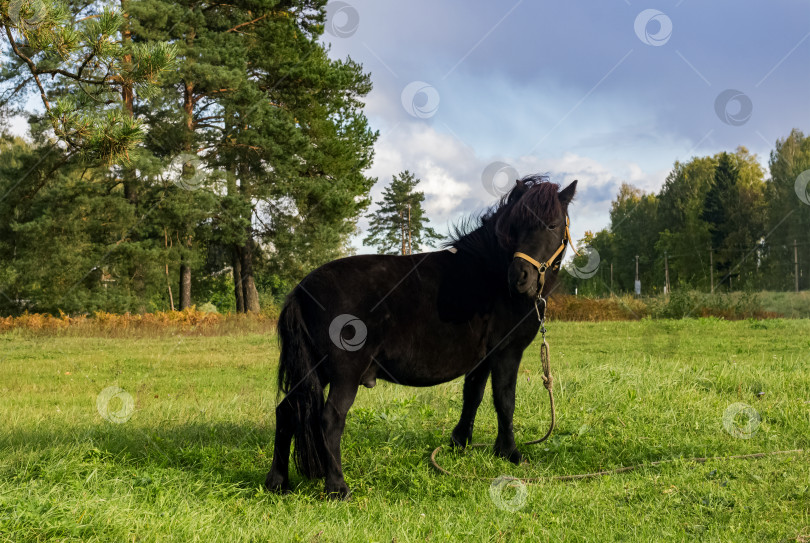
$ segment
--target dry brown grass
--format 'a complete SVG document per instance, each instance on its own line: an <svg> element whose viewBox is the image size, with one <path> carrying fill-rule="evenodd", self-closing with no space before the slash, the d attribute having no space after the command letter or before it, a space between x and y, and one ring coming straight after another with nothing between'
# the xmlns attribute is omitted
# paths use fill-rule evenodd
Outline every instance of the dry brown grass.
<svg viewBox="0 0 810 543"><path fill-rule="evenodd" d="M650 311L647 305L642 300L628 296L604 298L591 298L580 296L559 295L552 297L549 306L549 318L565 321L586 321L590 322L607 321L617 321L638 320L650 315Z"/></svg>
<svg viewBox="0 0 810 543"><path fill-rule="evenodd" d="M223 314L201 311L193 307L186 310L137 314L118 314L99 312L89 315L72 316L62 313L58 316L47 314L25 314L15 317L0 317L0 332L15 330L37 333L62 333L72 335L132 336L174 334L216 335L273 332L277 321L277 311L255 314ZM581 296L553 295L549 303L548 318L564 321L583 321L587 322L639 320L645 318L715 317L727 320L780 318L782 314L764 309L755 297L709 295L697 293L674 293L671 298L638 298L630 295L605 298L592 298Z"/></svg>
<svg viewBox="0 0 810 543"><path fill-rule="evenodd" d="M36 333L64 333L80 335L92 335L99 334L117 336L149 335L171 333L191 333L199 335L218 335L244 332L270 332L275 328L276 318L263 314L223 314L200 311L194 307L179 311L173 311L138 314L118 314L99 312L89 315L72 316L62 313L58 316L47 314L25 314L15 317L0 317L0 332L14 330L23 330Z"/></svg>

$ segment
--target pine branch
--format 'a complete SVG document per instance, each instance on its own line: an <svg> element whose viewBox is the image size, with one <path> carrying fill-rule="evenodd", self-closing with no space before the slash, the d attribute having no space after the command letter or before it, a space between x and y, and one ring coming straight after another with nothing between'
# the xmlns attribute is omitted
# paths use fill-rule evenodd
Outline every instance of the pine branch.
<svg viewBox="0 0 810 543"><path fill-rule="evenodd" d="M267 14L244 23L242 23L224 32L228 33L236 31L236 30L245 26L253 24L266 18L272 14L273 13L267 13Z"/></svg>

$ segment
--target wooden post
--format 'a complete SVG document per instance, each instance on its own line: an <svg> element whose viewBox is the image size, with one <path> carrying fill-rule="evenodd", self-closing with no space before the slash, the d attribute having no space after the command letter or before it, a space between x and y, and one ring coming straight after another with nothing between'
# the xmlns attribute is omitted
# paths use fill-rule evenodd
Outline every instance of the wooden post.
<svg viewBox="0 0 810 543"><path fill-rule="evenodd" d="M798 240L794 239L794 245L793 243L794 251L794 268L795 288L795 292L799 293L799 277L798 258L797 241Z"/></svg>
<svg viewBox="0 0 810 543"><path fill-rule="evenodd" d="M664 291L665 289L665 294L670 294L670 283L669 278L668 259L668 255L666 251L665 252L665 286Z"/></svg>
<svg viewBox="0 0 810 543"><path fill-rule="evenodd" d="M613 264L611 260L610 267L610 284L611 294L613 291Z"/></svg>
<svg viewBox="0 0 810 543"><path fill-rule="evenodd" d="M710 250L709 248L710 254L710 279L711 291L710 291L713 295L714 291L714 278L713 257L713 249L710 244Z"/></svg>

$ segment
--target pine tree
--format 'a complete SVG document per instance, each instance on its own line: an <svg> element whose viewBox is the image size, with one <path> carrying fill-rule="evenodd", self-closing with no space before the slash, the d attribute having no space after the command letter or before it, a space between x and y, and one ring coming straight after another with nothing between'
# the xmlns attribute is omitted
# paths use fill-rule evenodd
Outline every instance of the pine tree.
<svg viewBox="0 0 810 543"><path fill-rule="evenodd" d="M127 99L136 90L147 94L161 74L171 66L174 55L174 47L163 42L136 45L125 39L127 23L122 13L107 6L99 10L99 3L86 1L67 4L56 0L0 2L1 39L7 42L13 63L4 66L0 79L11 91L1 98L3 105L16 102L24 107L26 97L33 93L38 94L45 112L44 118L66 149L68 158L78 155L85 159L109 162L126 161L128 154L143 137L144 128L127 113Z"/></svg>
<svg viewBox="0 0 810 543"><path fill-rule="evenodd" d="M728 153L721 153L711 186L705 198L701 219L708 224L712 247L716 249L723 248L717 252L714 261L715 269L724 277L730 271L731 261L731 254L726 245L727 239L731 233L731 223L729 219L729 212L737 186L738 171Z"/></svg>
<svg viewBox="0 0 810 543"><path fill-rule="evenodd" d="M331 61L318 39L323 30L324 0L251 1L205 5L189 1L131 0L134 40L166 40L177 45L179 69L164 83L162 96L150 104L149 118L165 127L147 144L157 153L161 149L196 154L218 186L219 208L212 218L216 240L231 250L236 304L239 311L259 311L256 267L263 264L270 270L295 280L323 261L339 255L355 227L357 217L368 204L368 193L374 181L361 173L370 166L376 134L368 129L360 98L371 90L370 79L354 61ZM194 222L189 220L187 232L191 232Z"/></svg>
<svg viewBox="0 0 810 543"><path fill-rule="evenodd" d="M155 89L159 77L172 67L174 48L165 42L133 44L127 37L127 17L114 4L83 1L69 3L51 0L0 2L0 39L7 43L4 49L11 61L4 65L0 78L7 90L0 99L4 113L28 116L33 141L27 156L37 158L4 193L0 206L4 217L15 216L43 222L30 214L31 208L40 208L62 189L53 184L76 182L60 172L94 172L93 181L103 181L108 195L119 197L121 182L133 209L128 210L109 201L101 209L118 212L116 217L106 216L111 227L135 218L135 197L131 194L128 171L146 132L143 125L131 114L135 95L147 95ZM56 269L41 261L34 269L56 273L46 287L53 288L61 283L54 278L69 269ZM76 270L73 293L86 282L81 276L96 277L89 270ZM37 95L44 112L30 112L28 96ZM136 238L137 220L131 220L129 229ZM144 277L140 271L128 274L137 281ZM144 289L139 288L142 298L149 297ZM92 186L87 198L95 198ZM115 250L103 254L114 257ZM48 193L39 198L41 190ZM18 251L14 257L23 258Z"/></svg>
<svg viewBox="0 0 810 543"><path fill-rule="evenodd" d="M419 250L422 244L430 244L444 238L427 225L428 221L423 209L424 193L415 190L420 180L407 170L393 176L391 184L383 190L383 198L379 209L370 216L370 226L367 237L362 241L366 245L376 246L380 253L407 255Z"/></svg>
<svg viewBox="0 0 810 543"><path fill-rule="evenodd" d="M139 311L183 307L209 293L226 265L234 269L233 296L239 310L259 311L259 285L280 293L320 263L350 253L349 240L370 201L369 192L376 180L363 174L371 164L377 133L369 129L361 99L372 89L369 75L352 59L332 60L321 42L326 0L250 0L218 3L158 0L114 0L104 4L82 0L71 2L59 21L86 19L75 26L83 32L71 58L81 64L68 66L58 56L43 52L32 58L48 69L63 64L43 81L50 105L62 100L77 102L76 115L55 118L46 112L33 125L34 142L23 150L13 149L19 159L9 171L9 184L0 179L2 217L18 217L32 228L21 238L25 225L0 225L0 252L15 258L20 243L45 242L53 231L36 227L32 208L67 219L76 237L64 236L65 248L75 239L87 253L87 263L98 255L106 282L91 274L93 292L121 294L115 307L89 301L87 306ZM91 223L88 217L55 210L58 190L35 194L47 181L66 182L80 175L93 205L117 214L101 223L111 226L110 238L85 236L80 227ZM9 92L24 114L26 84L39 91L21 58L3 72ZM16 274L15 298L47 300L49 310L58 309L58 298ZM37 265L37 253L25 252L26 260L13 263L29 269L57 271L60 279L48 287L68 284L78 265L63 270ZM106 68L110 75L107 89L70 77L70 70L93 74ZM81 157L92 175L63 162L63 147L68 157ZM158 70L161 51L170 51L175 59L172 70ZM57 148L51 146L54 123L71 141ZM69 129L73 122L101 131L97 136ZM8 23L8 2L0 1L0 24ZM63 31L52 8L49 27L55 34ZM23 54L34 49L12 29ZM92 164L123 157L128 160L96 168ZM120 11L96 14L99 5L113 6ZM80 312L86 299L78 297L70 307ZM46 175L61 166L72 168L63 175ZM102 25L106 33L91 32L90 23ZM46 26L29 32L33 41ZM38 164L35 174L24 174Z"/></svg>

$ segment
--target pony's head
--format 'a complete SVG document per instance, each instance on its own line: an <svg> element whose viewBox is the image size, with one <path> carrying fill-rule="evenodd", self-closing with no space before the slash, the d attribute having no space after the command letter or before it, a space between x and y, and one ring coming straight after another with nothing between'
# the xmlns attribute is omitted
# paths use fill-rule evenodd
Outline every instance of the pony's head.
<svg viewBox="0 0 810 543"><path fill-rule="evenodd" d="M568 237L568 207L575 194L577 182L576 180L560 191L559 185L548 182L545 176L530 176L517 181L515 187L501 200L495 223L495 230L499 245L512 257L508 270L508 284L516 293L534 298L540 294L547 294L559 271L565 247L570 241Z"/></svg>

